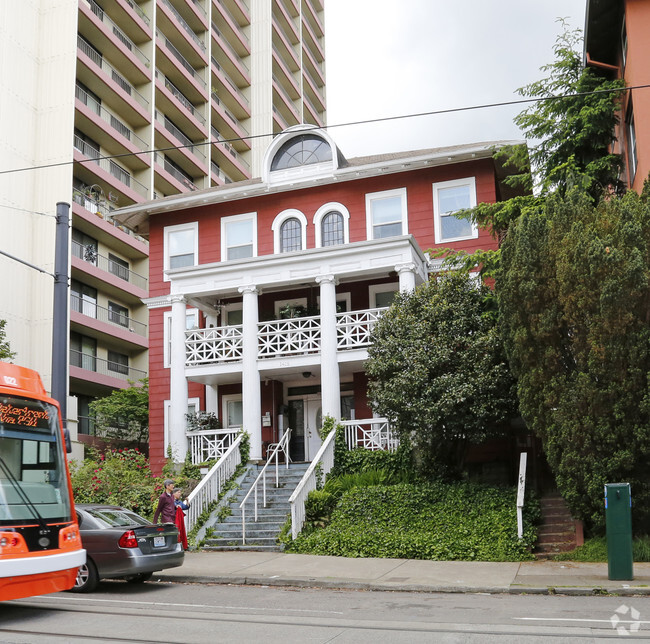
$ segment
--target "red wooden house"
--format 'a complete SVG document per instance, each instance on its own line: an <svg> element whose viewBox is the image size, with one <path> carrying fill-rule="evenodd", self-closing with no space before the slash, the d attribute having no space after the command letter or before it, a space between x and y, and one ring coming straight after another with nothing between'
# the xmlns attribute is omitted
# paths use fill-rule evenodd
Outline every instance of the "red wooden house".
<svg viewBox="0 0 650 644"><path fill-rule="evenodd" d="M416 288L436 268L426 252L431 248L488 249L497 246L490 234L453 215L458 209L514 196L503 184L504 170L493 158L493 149L506 143L485 143L345 160L327 132L299 125L276 136L265 155L263 177L123 208L115 217L150 239L150 293L146 302L150 311L150 452L153 469L160 470L169 445L176 461L184 459L188 449L186 412L200 409L218 414L225 428L242 426L251 436L251 459L264 459L266 445L277 441L285 427L292 427L291 455L294 460L312 460L320 444L317 430L324 415L353 420L362 428L373 428L372 412L367 401L364 367L371 327L396 292Z"/></svg>

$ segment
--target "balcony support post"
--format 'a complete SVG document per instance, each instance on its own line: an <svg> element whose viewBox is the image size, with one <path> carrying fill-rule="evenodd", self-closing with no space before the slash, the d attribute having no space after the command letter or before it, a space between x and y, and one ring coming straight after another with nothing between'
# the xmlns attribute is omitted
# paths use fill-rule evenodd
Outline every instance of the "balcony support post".
<svg viewBox="0 0 650 644"><path fill-rule="evenodd" d="M322 275L315 278L320 287L321 348L321 378L322 410L323 416L328 415L339 421L341 415L340 396L340 377L337 356L336 300L336 283L334 275Z"/></svg>
<svg viewBox="0 0 650 644"><path fill-rule="evenodd" d="M416 267L413 262L395 265L395 269L399 277L399 289L401 293L410 292L414 291L416 286Z"/></svg>
<svg viewBox="0 0 650 644"><path fill-rule="evenodd" d="M258 305L258 289L253 284L238 288L243 300L242 315L242 413L243 429L250 435L250 460L257 461L262 460L260 378L257 365L258 347L258 324L259 320Z"/></svg>
<svg viewBox="0 0 650 644"><path fill-rule="evenodd" d="M172 307L171 323L170 372L170 413L168 421L169 425L169 445L171 445L173 460L182 463L185 459L187 448L186 430L187 426L186 416L188 409L188 385L185 375L186 353L185 339L186 323L186 299L181 295L171 295L170 299Z"/></svg>

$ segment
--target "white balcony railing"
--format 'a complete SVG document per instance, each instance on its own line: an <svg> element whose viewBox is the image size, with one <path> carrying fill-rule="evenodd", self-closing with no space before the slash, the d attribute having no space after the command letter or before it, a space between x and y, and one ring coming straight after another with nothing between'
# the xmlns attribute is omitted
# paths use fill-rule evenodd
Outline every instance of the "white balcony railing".
<svg viewBox="0 0 650 644"><path fill-rule="evenodd" d="M371 333L379 318L386 309L382 308L340 313L337 314L337 336L338 340L337 345L339 350L346 349L355 349L369 346Z"/></svg>
<svg viewBox="0 0 650 644"><path fill-rule="evenodd" d="M353 420L342 421L345 431L346 442L348 449L361 448L373 451L384 450L395 451L399 445L399 440L392 432L389 422L386 418L371 418L373 419Z"/></svg>
<svg viewBox="0 0 650 644"><path fill-rule="evenodd" d="M242 327L239 325L193 330L186 332L187 365L194 365L235 362L242 360Z"/></svg>
<svg viewBox="0 0 650 644"><path fill-rule="evenodd" d="M240 431L240 427L230 427L230 428L219 430L206 430L187 432L186 436L189 442L189 448L191 456L191 460L194 465L221 458L227 451L234 442Z"/></svg>
<svg viewBox="0 0 650 644"><path fill-rule="evenodd" d="M275 320L258 324L258 359L265 359L319 353L321 348L320 335L320 316ZM187 366L222 364L241 361L243 348L243 332L241 324L230 326L202 329L197 329L186 332L186 340ZM385 309L379 308L337 314L338 351L368 348L370 342L371 333L377 321Z"/></svg>
<svg viewBox="0 0 650 644"><path fill-rule="evenodd" d="M304 317L276 320L263 323L258 326L259 358L267 358L319 352L320 348L320 317Z"/></svg>

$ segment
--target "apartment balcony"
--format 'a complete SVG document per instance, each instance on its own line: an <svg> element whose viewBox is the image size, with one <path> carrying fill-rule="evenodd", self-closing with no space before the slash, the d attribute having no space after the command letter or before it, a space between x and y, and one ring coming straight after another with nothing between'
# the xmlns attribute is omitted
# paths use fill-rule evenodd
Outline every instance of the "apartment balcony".
<svg viewBox="0 0 650 644"><path fill-rule="evenodd" d="M244 141L250 134L246 127L235 116L225 105L213 91L211 104L212 108L212 121L213 125L220 134L220 139L226 139L237 140L237 145L241 148L250 149L250 141Z"/></svg>
<svg viewBox="0 0 650 644"><path fill-rule="evenodd" d="M187 135L193 139L202 139L207 138L207 128L206 119L203 113L205 108L196 106L162 72L156 70L156 106L182 128Z"/></svg>
<svg viewBox="0 0 650 644"><path fill-rule="evenodd" d="M305 67L303 76L304 80L303 86L306 90L306 94L313 105L319 112L325 111L325 101L323 93L323 90L319 89L312 78L307 68Z"/></svg>
<svg viewBox="0 0 650 644"><path fill-rule="evenodd" d="M105 292L127 296L122 298L130 302L148 295L147 287L148 281L146 277L140 275L100 253L93 246L85 246L73 240L71 246L71 261L73 269L77 269L86 276L83 281L90 286L96 287Z"/></svg>
<svg viewBox="0 0 650 644"><path fill-rule="evenodd" d="M72 223L73 227L81 230L105 245L114 249L123 256L127 257L137 262L147 258L149 254L148 242L144 238L113 219L112 214L117 206L104 196L98 186L89 186L83 191L73 188L72 203Z"/></svg>
<svg viewBox="0 0 650 644"><path fill-rule="evenodd" d="M122 206L146 200L149 192L148 188L134 177L124 168L113 160L102 157L99 150L75 135L74 140L74 148L75 176L88 185L99 185L105 194L112 195L116 203Z"/></svg>
<svg viewBox="0 0 650 644"><path fill-rule="evenodd" d="M324 38L324 27L320 16L317 9L313 6L317 3L313 3L308 0L302 0L304 9L303 11L303 15L308 21L311 29L318 38ZM322 12L322 6L320 10Z"/></svg>
<svg viewBox="0 0 650 644"><path fill-rule="evenodd" d="M290 70L294 72L300 70L300 60L295 48L288 40L282 31L277 22L272 22L272 46L280 52L283 60Z"/></svg>
<svg viewBox="0 0 650 644"><path fill-rule="evenodd" d="M292 71L285 61L280 51L273 45L272 52L272 74L278 79L282 81L283 86L285 86L291 97L295 100L299 98L301 94L299 85L293 74L300 70L296 70Z"/></svg>
<svg viewBox="0 0 650 644"><path fill-rule="evenodd" d="M148 348L147 331L147 325L119 312L99 305L94 302L86 300L73 293L70 297L70 319L71 329L89 337L93 337L104 343L113 343L117 342L131 350L140 350Z"/></svg>
<svg viewBox="0 0 650 644"><path fill-rule="evenodd" d="M108 395L111 389L124 388L130 387L128 380L137 381L147 376L147 372L124 365L120 363L101 358L71 349L69 355L70 381L79 381L84 391L92 392L96 395Z"/></svg>
<svg viewBox="0 0 650 644"><path fill-rule="evenodd" d="M323 61L317 61L311 52L308 47L303 47L303 69L309 73L316 86L323 89L325 85L325 74L323 66Z"/></svg>
<svg viewBox="0 0 650 644"><path fill-rule="evenodd" d="M303 113L303 118L304 122L314 124L320 126L324 126L324 121L323 117L321 113L314 105L311 101L308 95L304 96L303 104L304 108Z"/></svg>
<svg viewBox="0 0 650 644"><path fill-rule="evenodd" d="M150 18L141 7L133 0L115 0L111 5L111 17L122 31L135 43L141 43L148 42L152 39L151 22Z"/></svg>
<svg viewBox="0 0 650 644"><path fill-rule="evenodd" d="M277 1L282 2L289 15L295 18L301 14L298 2L300 0L279 0Z"/></svg>
<svg viewBox="0 0 650 644"><path fill-rule="evenodd" d="M183 87L183 95L192 103L206 103L208 88L204 77L206 72L207 60L201 62L201 69L197 69L186 59L172 42L161 32L157 30L157 50L156 67L175 85Z"/></svg>
<svg viewBox="0 0 650 644"><path fill-rule="evenodd" d="M258 350L257 360L260 371L312 367L320 367L321 351L321 325L320 316L312 316L263 322L257 324ZM243 326L237 325L190 330L186 332L186 374L191 376L193 369L205 373L205 367L214 367L225 373L241 372L243 351ZM371 342L371 333L379 318L386 309L377 308L336 314L337 344L338 363L364 361L367 357L367 349Z"/></svg>
<svg viewBox="0 0 650 644"><path fill-rule="evenodd" d="M211 186L219 186L228 184L233 182L233 179L225 173L215 161L211 161Z"/></svg>
<svg viewBox="0 0 650 644"><path fill-rule="evenodd" d="M250 55L250 44L249 39L241 25L237 19L224 3L219 0L215 0L213 3L214 8L213 13L213 22L216 26L232 45L240 57L244 57Z"/></svg>
<svg viewBox="0 0 650 644"><path fill-rule="evenodd" d="M169 0L158 0L159 10L157 16L157 28L168 37L190 66L200 68L207 65L207 51L204 38L198 35ZM206 29L203 25L200 32L204 33Z"/></svg>
<svg viewBox="0 0 650 644"><path fill-rule="evenodd" d="M280 99L273 99L273 104L288 122L296 121L301 122L301 117L293 102L287 92L274 75L273 77L272 84L275 95Z"/></svg>
<svg viewBox="0 0 650 644"><path fill-rule="evenodd" d="M115 113L120 115L135 127L145 126L150 123L149 102L122 74L117 71L81 37L77 37L78 55L77 78L92 91L101 97L102 102L112 109Z"/></svg>
<svg viewBox="0 0 650 644"><path fill-rule="evenodd" d="M250 118L251 114L250 105L249 101L234 81L220 65L215 58L212 58L212 94L216 93L221 101L235 116L239 120Z"/></svg>
<svg viewBox="0 0 650 644"><path fill-rule="evenodd" d="M174 150L168 150L165 154L169 156L187 172L191 175L207 175L207 142L196 144L190 139L162 113L156 110L155 117L155 149L178 148Z"/></svg>
<svg viewBox="0 0 650 644"><path fill-rule="evenodd" d="M250 70L244 59L249 57L249 53L240 54L236 50L230 43L225 35L218 28L214 21L212 24L212 36L213 40L212 55L226 72L235 82L239 86L251 86Z"/></svg>
<svg viewBox="0 0 650 644"><path fill-rule="evenodd" d="M250 164L228 141L224 140L218 130L211 128L212 158L227 175L235 181L251 178L251 171Z"/></svg>
<svg viewBox="0 0 650 644"><path fill-rule="evenodd" d="M196 34L200 34L208 30L209 21L208 20L208 14L206 8L206 0L192 0L189 2L186 0L167 0L183 19Z"/></svg>
<svg viewBox="0 0 650 644"><path fill-rule="evenodd" d="M92 0L79 0L79 18L78 31L99 50L122 71L122 75L135 85L139 85L150 81L152 73L150 59L144 53L109 16L107 12Z"/></svg>
<svg viewBox="0 0 650 644"><path fill-rule="evenodd" d="M273 109L273 120L274 126L273 131L274 135L276 135L288 128L289 124L279 112L276 106L274 104Z"/></svg>
<svg viewBox="0 0 650 644"><path fill-rule="evenodd" d="M219 2L225 7L238 25L243 26L247 26L251 24L250 11L250 0L213 0L214 3Z"/></svg>
<svg viewBox="0 0 650 644"><path fill-rule="evenodd" d="M273 5L273 16L278 22L291 43L295 44L299 43L300 39L299 30L294 19L289 13L281 0L274 0Z"/></svg>
<svg viewBox="0 0 650 644"><path fill-rule="evenodd" d="M311 50L317 60L325 60L325 55L322 44L311 27L309 21L303 20L302 27L303 25L303 41Z"/></svg>
<svg viewBox="0 0 650 644"><path fill-rule="evenodd" d="M134 170L142 170L150 167L149 155L141 153L149 150L149 145L130 128L124 121L101 105L83 89L77 85L75 89L76 100L75 105L75 126L86 132L92 132L94 140L111 155L133 155L124 157L123 162L130 168Z"/></svg>
<svg viewBox="0 0 650 644"><path fill-rule="evenodd" d="M156 189L166 195L190 192L200 189L192 180L181 171L168 159L162 153L155 153L154 160L154 184Z"/></svg>

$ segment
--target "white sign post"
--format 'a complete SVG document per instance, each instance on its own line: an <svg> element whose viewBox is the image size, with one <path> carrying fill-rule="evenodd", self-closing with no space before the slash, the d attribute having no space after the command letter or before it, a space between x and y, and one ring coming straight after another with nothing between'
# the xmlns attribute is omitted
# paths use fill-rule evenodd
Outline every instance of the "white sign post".
<svg viewBox="0 0 650 644"><path fill-rule="evenodd" d="M523 516L522 512L524 503L526 467L527 461L527 452L520 453L520 464L518 482L517 503L517 514L518 536L520 540L523 536Z"/></svg>

